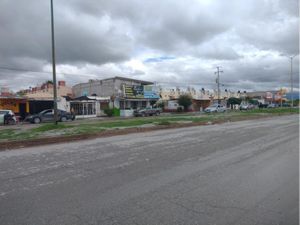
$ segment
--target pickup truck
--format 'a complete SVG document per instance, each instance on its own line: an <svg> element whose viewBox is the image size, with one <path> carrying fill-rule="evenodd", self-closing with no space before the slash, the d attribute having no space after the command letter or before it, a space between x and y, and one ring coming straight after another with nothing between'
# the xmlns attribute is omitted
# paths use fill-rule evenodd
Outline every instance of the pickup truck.
<svg viewBox="0 0 300 225"><path fill-rule="evenodd" d="M163 111L162 110L161 108L145 108L143 109L139 109L134 111L134 116L143 116L141 117L156 115L156 116L161 115L159 114Z"/></svg>

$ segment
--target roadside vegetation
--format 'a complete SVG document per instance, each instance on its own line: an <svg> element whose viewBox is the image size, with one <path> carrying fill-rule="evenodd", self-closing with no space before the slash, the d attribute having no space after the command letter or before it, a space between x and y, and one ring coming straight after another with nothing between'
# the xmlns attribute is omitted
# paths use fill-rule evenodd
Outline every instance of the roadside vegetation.
<svg viewBox="0 0 300 225"><path fill-rule="evenodd" d="M19 127L0 128L0 142L27 140L37 139L47 137L58 137L79 135L100 134L104 131L113 130L124 130L125 134L127 128L140 127L144 128L151 127L171 127L175 125L193 124L197 125L204 124L209 124L227 122L240 120L253 119L264 117L285 115L299 113L299 108L275 108L273 109L255 109L247 111L234 111L223 113L214 113L208 114L192 113L172 114L156 117L143 117L124 119L118 118L107 120L96 120L92 121L82 120L74 121L77 123L59 123L58 125L50 124L42 124L32 128L23 129L21 124Z"/></svg>

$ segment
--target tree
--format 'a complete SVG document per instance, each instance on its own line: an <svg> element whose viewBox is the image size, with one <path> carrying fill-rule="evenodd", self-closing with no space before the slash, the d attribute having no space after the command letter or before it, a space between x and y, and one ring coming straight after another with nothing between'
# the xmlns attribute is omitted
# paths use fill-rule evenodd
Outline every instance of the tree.
<svg viewBox="0 0 300 225"><path fill-rule="evenodd" d="M53 84L53 81L52 80L48 80L44 83L47 84Z"/></svg>
<svg viewBox="0 0 300 225"><path fill-rule="evenodd" d="M159 109L160 108L164 109L165 104L166 103L162 101L158 101L157 103L156 101L156 105Z"/></svg>
<svg viewBox="0 0 300 225"><path fill-rule="evenodd" d="M255 105L259 105L259 104L258 100L253 99L249 99L249 101L247 101L251 104Z"/></svg>
<svg viewBox="0 0 300 225"><path fill-rule="evenodd" d="M182 94L184 95L180 95L178 99L178 104L184 107L184 110L187 111L189 107L192 103L192 98L191 96L187 94Z"/></svg>
<svg viewBox="0 0 300 225"><path fill-rule="evenodd" d="M227 104L228 106L231 105L240 105L242 101L243 100L238 98L232 97L227 100Z"/></svg>

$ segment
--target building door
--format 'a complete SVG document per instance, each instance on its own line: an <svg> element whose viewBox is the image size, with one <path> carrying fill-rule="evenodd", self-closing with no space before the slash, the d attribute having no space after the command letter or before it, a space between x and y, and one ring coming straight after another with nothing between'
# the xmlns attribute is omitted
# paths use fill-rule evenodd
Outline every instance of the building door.
<svg viewBox="0 0 300 225"><path fill-rule="evenodd" d="M26 103L20 103L19 106L19 115L21 120L24 120L27 115L26 108Z"/></svg>

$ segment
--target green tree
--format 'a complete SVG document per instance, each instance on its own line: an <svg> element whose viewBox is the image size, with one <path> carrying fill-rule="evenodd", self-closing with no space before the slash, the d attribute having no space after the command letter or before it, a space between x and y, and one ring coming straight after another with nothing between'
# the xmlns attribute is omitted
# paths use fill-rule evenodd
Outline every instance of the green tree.
<svg viewBox="0 0 300 225"><path fill-rule="evenodd" d="M48 80L44 83L47 84L53 84L53 81L52 80Z"/></svg>
<svg viewBox="0 0 300 225"><path fill-rule="evenodd" d="M259 104L258 100L253 99L249 99L249 101L247 101L251 104L255 105L259 105Z"/></svg>
<svg viewBox="0 0 300 225"><path fill-rule="evenodd" d="M164 109L165 103L166 102L160 101L159 100L156 104L157 107L160 108Z"/></svg>
<svg viewBox="0 0 300 225"><path fill-rule="evenodd" d="M187 94L182 94L184 95L180 95L178 99L178 104L184 107L184 110L187 111L189 107L192 103L192 98L191 96Z"/></svg>
<svg viewBox="0 0 300 225"><path fill-rule="evenodd" d="M228 106L231 105L240 105L242 101L243 100L238 98L232 97L227 100L227 104Z"/></svg>

